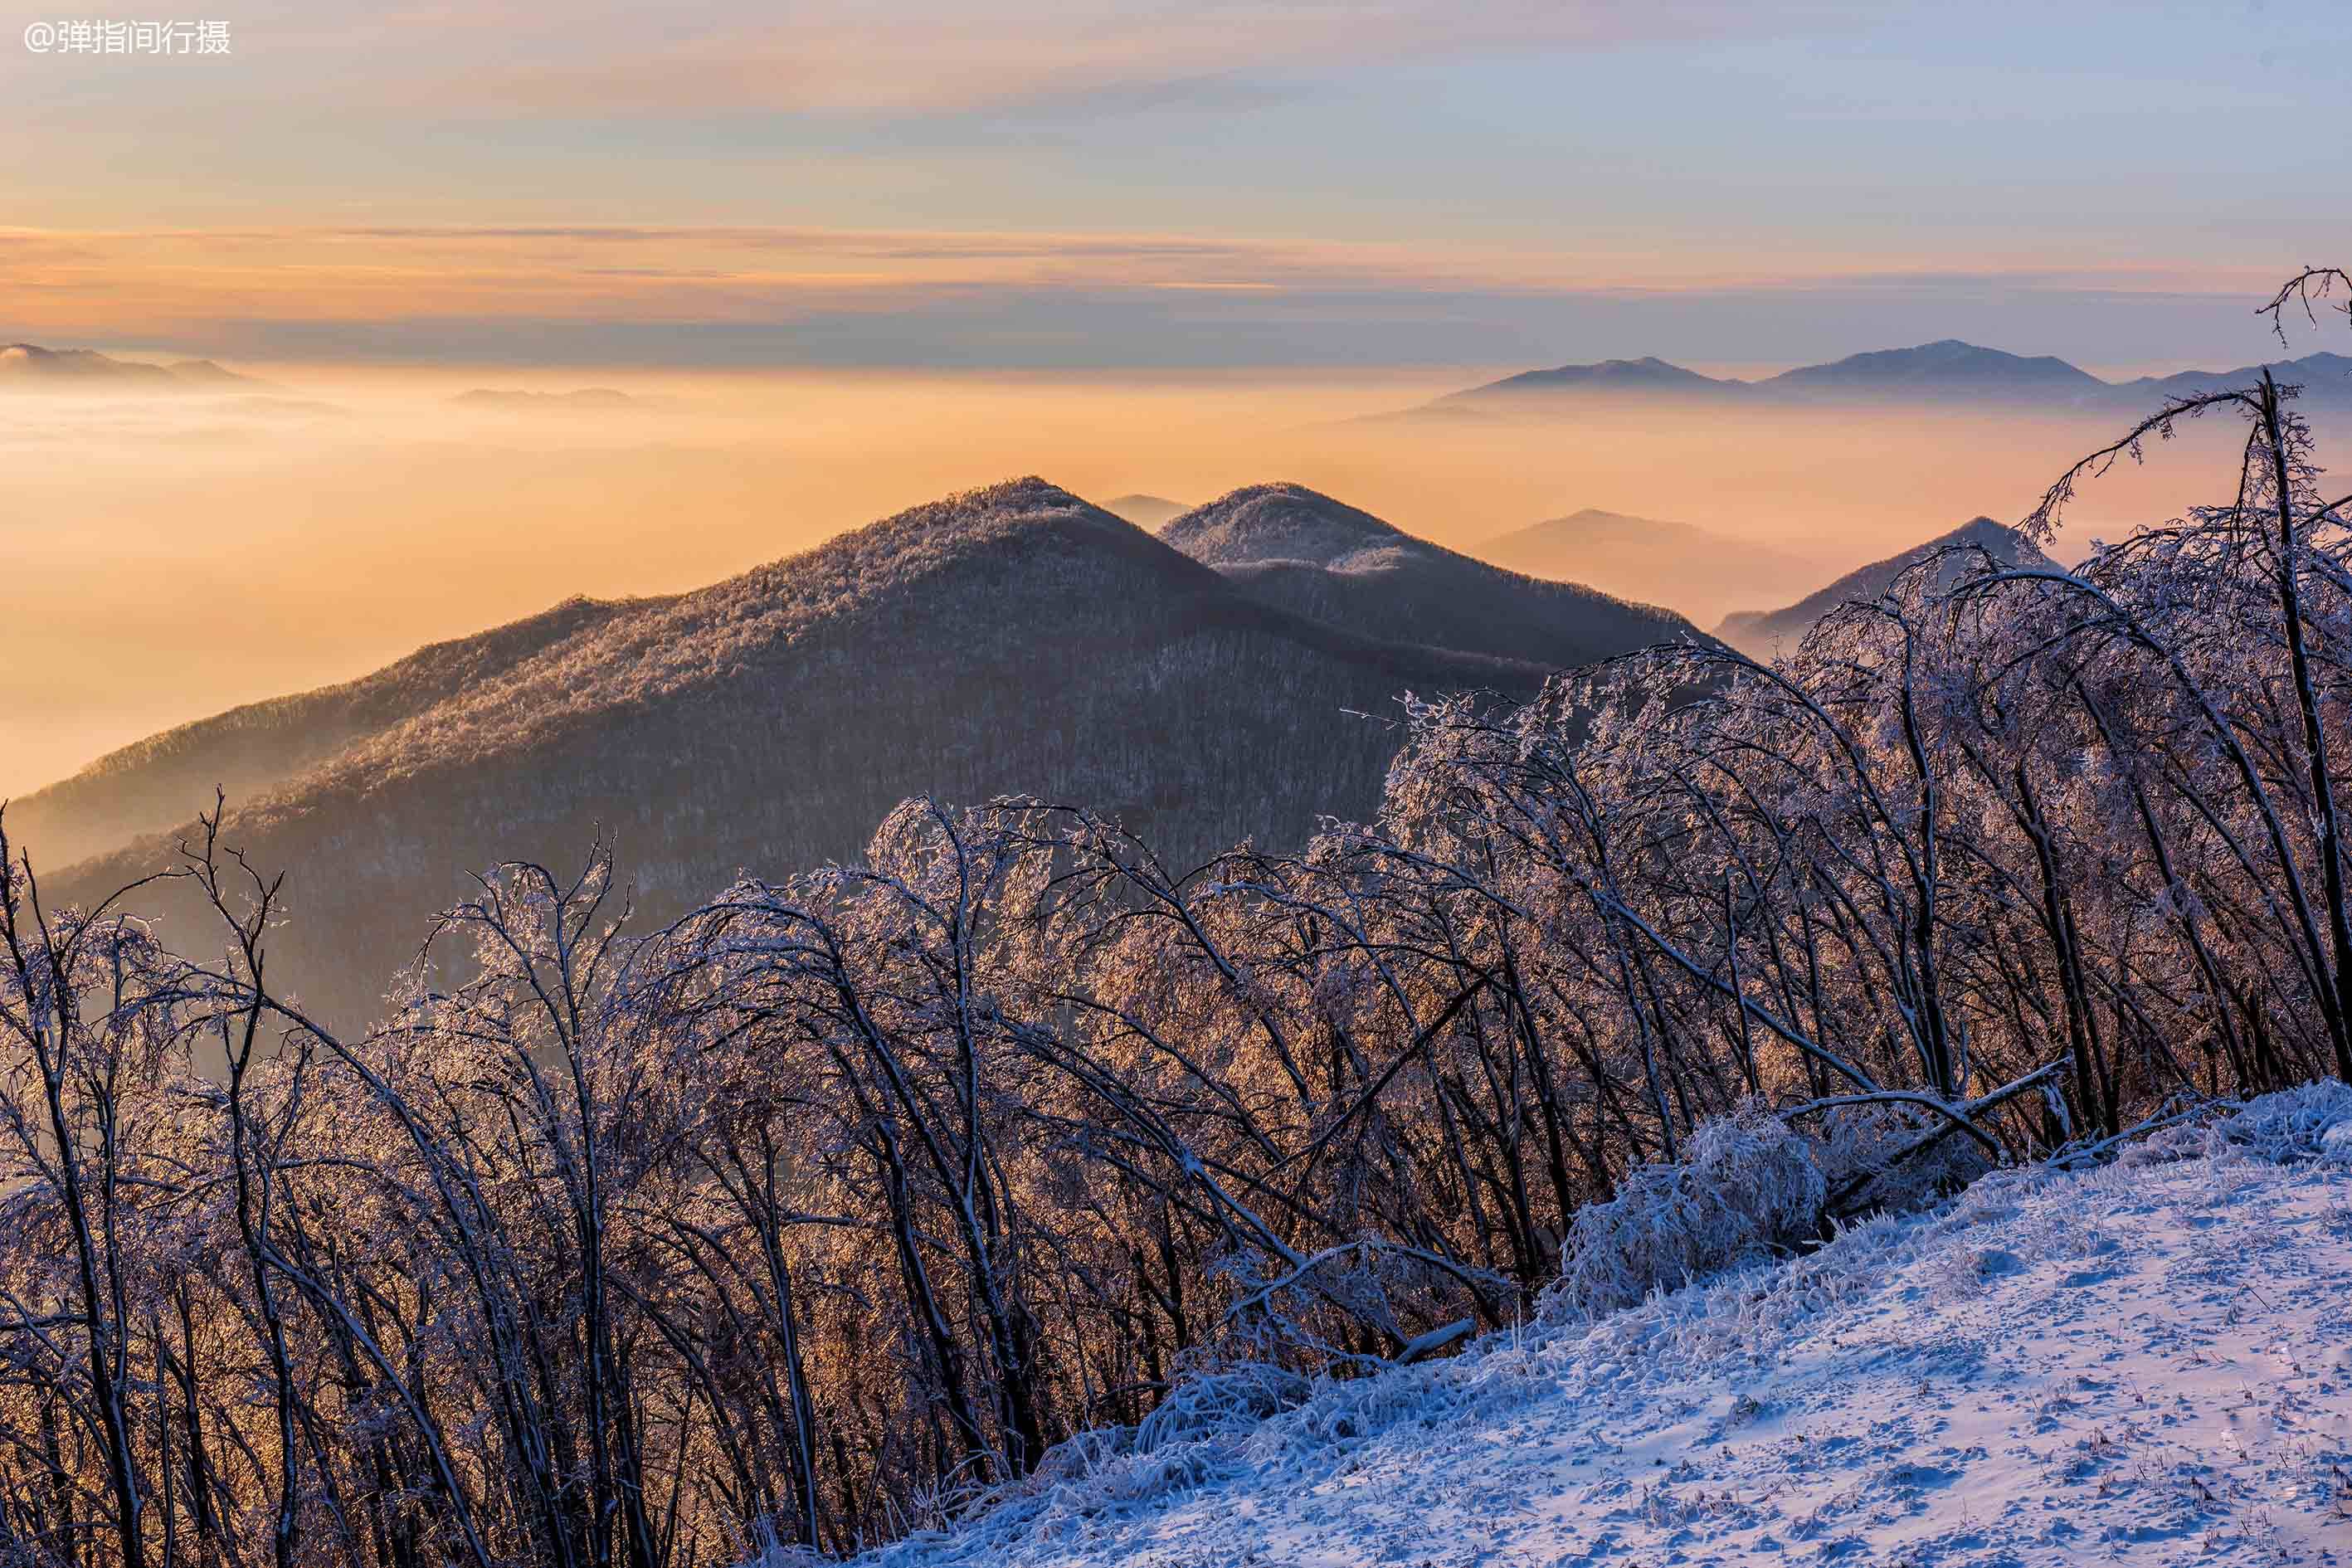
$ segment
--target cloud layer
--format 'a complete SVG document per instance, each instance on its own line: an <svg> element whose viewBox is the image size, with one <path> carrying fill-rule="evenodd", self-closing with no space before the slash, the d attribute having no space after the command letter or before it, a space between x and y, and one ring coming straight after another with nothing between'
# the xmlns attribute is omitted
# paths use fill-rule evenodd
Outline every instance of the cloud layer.
<svg viewBox="0 0 2352 1568"><path fill-rule="evenodd" d="M1262 97L1267 79L1311 76L1370 65L1529 48L1605 47L1705 35L1777 36L1839 26L1868 14L1855 0L1808 0L1771 6L1713 0L796 0L783 7L751 0L692 0L657 7L601 0L525 5L505 0L377 5L329 0L315 5L264 4L242 11L234 21L239 60L277 95L411 104L508 114L768 111L922 116L1042 103L1068 105ZM0 9L9 39L51 12L14 0ZM188 87L199 73L147 74L142 86L167 90ZM24 90L68 82L68 70L22 71Z"/></svg>
<svg viewBox="0 0 2352 1568"><path fill-rule="evenodd" d="M1730 268L1710 258L1160 234L1031 233L740 226L370 225L117 231L0 230L0 336L55 343L144 344L247 358L551 359L646 363L1131 364L1223 363L1484 363L1541 359L1589 338L1594 353L1674 352L1706 359L1803 356L1840 318L1862 325L1893 313L1956 328L1948 306L2011 312L2004 340L2030 334L2038 300L2044 314L2093 297L2177 310L2183 298L2234 309L2270 282L2266 271L2109 265L2061 268L1991 256L1972 266L1857 267L1829 255L1782 254L1774 268ZM1710 339L1735 302L1777 314L1797 330L1785 348L1763 341L1753 323Z"/></svg>

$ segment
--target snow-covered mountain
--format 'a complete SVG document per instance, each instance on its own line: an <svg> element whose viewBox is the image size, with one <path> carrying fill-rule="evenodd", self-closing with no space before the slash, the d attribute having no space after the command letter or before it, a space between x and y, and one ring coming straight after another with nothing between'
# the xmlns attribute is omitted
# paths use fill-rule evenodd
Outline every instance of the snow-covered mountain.
<svg viewBox="0 0 2352 1568"><path fill-rule="evenodd" d="M2045 553L2014 529L1981 516L1904 552L1857 568L1796 603L1777 610L1741 612L1727 616L1717 628L1717 637L1758 657L1769 658L1776 650L1800 642L1822 616L1844 603L1875 600L1913 563L1939 552L1962 546L1979 547L2003 564L2051 564ZM1965 557L1955 556L1948 569L1957 574Z"/></svg>
<svg viewBox="0 0 2352 1568"><path fill-rule="evenodd" d="M279 937L272 961L331 1016L360 1017L469 871L517 856L570 865L599 831L612 835L648 916L676 914L749 868L779 872L858 854L880 817L908 795L971 803L1014 792L1098 804L1179 860L1251 837L1296 842L1322 813L1370 814L1395 746L1393 731L1360 715L1390 711L1402 690L1533 692L1549 667L1364 631L1281 609L1132 525L1043 480L1029 478L918 508L715 586L669 598L571 605L479 637L434 647L361 682L229 713L128 749L11 812L10 828L50 868L94 839L120 846L121 821L172 832L211 802L215 777L239 786L225 837L261 865L286 869L300 918ZM168 859L169 837L113 848L47 883L58 898L94 898ZM168 913L182 890L163 888L140 906Z"/></svg>
<svg viewBox="0 0 2352 1568"><path fill-rule="evenodd" d="M1561 668L1584 664L1646 645L1704 636L1673 611L1625 601L1577 584L1541 580L1444 548L1303 485L1286 482L1248 486L1171 521L1160 537L1267 603L1362 633Z"/></svg>
<svg viewBox="0 0 2352 1568"><path fill-rule="evenodd" d="M1244 487L1170 520L1158 530L1162 540L1197 561L1217 567L1284 559L1332 567L1363 551L1414 544L1412 537L1381 519L1297 483L1280 481Z"/></svg>
<svg viewBox="0 0 2352 1568"><path fill-rule="evenodd" d="M2256 1100L2226 1120L2175 1125L2098 1168L1996 1172L1932 1212L1864 1221L1808 1257L1755 1262L1597 1318L1567 1310L1490 1335L1449 1359L1276 1392L1276 1413L1202 1398L1192 1417L1081 1438L961 1528L912 1537L867 1558L876 1568L1101 1568L1221 1563L1478 1565L1851 1563L1923 1568L2329 1564L2352 1554L2352 1089L2330 1082Z"/></svg>

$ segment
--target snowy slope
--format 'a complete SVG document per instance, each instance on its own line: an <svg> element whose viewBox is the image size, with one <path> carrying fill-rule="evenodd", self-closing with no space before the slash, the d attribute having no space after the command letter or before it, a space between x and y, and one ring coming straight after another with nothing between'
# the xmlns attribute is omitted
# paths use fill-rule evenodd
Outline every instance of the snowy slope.
<svg viewBox="0 0 2352 1568"><path fill-rule="evenodd" d="M1938 1215L1870 1221L1807 1259L1755 1265L1602 1320L1493 1336L1455 1358L1321 1390L1303 1405L1266 1421L1063 1462L959 1531L908 1540L877 1556L889 1566L994 1563L1539 1565L1848 1563L1924 1568L2094 1563L2352 1563L2352 1090L2324 1085L2257 1102L2229 1123L2173 1130L2102 1170L1997 1173Z"/></svg>

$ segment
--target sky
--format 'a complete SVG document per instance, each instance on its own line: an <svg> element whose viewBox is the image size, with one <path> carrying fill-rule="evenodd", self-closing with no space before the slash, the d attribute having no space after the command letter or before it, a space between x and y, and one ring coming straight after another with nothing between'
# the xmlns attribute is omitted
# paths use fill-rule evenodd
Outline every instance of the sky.
<svg viewBox="0 0 2352 1568"><path fill-rule="evenodd" d="M2243 362L2260 353L2249 303L2292 268L2352 250L2340 105L2352 11L2337 0L1731 4L1722 0L694 0L658 5L479 0L203 0L229 39L226 56L34 52L38 27L94 13L0 0L0 338L281 363L1097 368L1551 363L1648 353L1706 365L1781 364L1952 335L2114 369Z"/></svg>

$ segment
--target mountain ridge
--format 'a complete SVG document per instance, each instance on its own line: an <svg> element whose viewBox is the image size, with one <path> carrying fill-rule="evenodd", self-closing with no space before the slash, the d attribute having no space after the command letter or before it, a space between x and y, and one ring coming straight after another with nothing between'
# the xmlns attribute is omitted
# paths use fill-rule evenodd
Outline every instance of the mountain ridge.
<svg viewBox="0 0 2352 1568"><path fill-rule="evenodd" d="M2023 355L1948 338L1903 348L1868 351L1750 380L1709 376L1654 356L1565 364L1521 373L1457 391L1413 407L1371 417L1447 416L1480 411L1481 405L1529 405L1588 395L1705 395L1761 406L1899 395L1958 401L2020 400L2081 406L2136 406L2150 398L2246 384L2260 374L2263 365L2108 381L2053 355ZM2329 404L2352 404L2352 357L2323 351L2267 364L2279 381L2302 384L2307 398Z"/></svg>
<svg viewBox="0 0 2352 1568"><path fill-rule="evenodd" d="M215 788L240 801L268 791L323 763L345 746L448 699L461 687L573 636L585 625L653 601L598 600L577 595L541 612L466 637L436 640L371 673L342 682L245 704L177 725L104 753L79 771L8 802L6 822L13 840L33 846L50 863L69 866L117 844L145 837L188 821L192 805L208 801ZM120 826L105 830L84 825L96 817Z"/></svg>
<svg viewBox="0 0 2352 1568"><path fill-rule="evenodd" d="M1418 542L1387 521L1294 481L1270 481L1244 486L1174 517L1155 531L1160 539L1187 555L1213 567L1266 561L1295 560L1327 567L1356 551Z"/></svg>
<svg viewBox="0 0 2352 1568"><path fill-rule="evenodd" d="M1670 605L1702 624L1753 599L1762 587L1795 589L1820 575L1812 563L1714 529L1590 507L1495 534L1475 547L1475 555L1504 568L1549 580L1580 582L1635 602Z"/></svg>
<svg viewBox="0 0 2352 1568"><path fill-rule="evenodd" d="M119 359L90 349L56 349L24 342L0 344L0 387L88 388L96 385L119 388L126 384L152 390L182 391L203 386L256 388L268 384L207 360L182 360L161 364Z"/></svg>
<svg viewBox="0 0 2352 1568"><path fill-rule="evenodd" d="M1761 658L1801 641L1823 616L1843 604L1875 600L1910 566L1942 551L1969 545L1982 550L2005 565L2051 563L2049 556L2016 529L1980 515L1956 528L1902 552L1854 569L1792 604L1775 610L1738 612L1726 617L1715 630L1718 639ZM1939 569L1948 576L1958 574L1956 563Z"/></svg>
<svg viewBox="0 0 2352 1568"><path fill-rule="evenodd" d="M1676 612L1617 597L1581 584L1536 577L1439 545L1368 512L1294 481L1244 487L1171 521L1160 531L1162 539L1268 603L1361 633L1570 668L1654 643L1706 637L1696 626Z"/></svg>
<svg viewBox="0 0 2352 1568"><path fill-rule="evenodd" d="M467 672L352 717L350 695L326 702L320 735L274 738L275 754L301 766L231 801L221 840L287 877L296 918L272 948L280 973L330 1018L366 1018L440 908L465 895L467 873L511 858L570 866L598 835L612 838L646 918L670 918L750 869L772 874L857 856L879 819L911 795L966 804L1015 793L1088 803L1142 833L1173 860L1197 859L1242 839L1301 842L1325 812L1366 817L1377 805L1395 745L1393 727L1372 721L1405 691L1479 690L1522 698L1540 688L1550 665L1374 636L1284 608L1076 496L1034 477L947 497L687 595L574 607L572 624L519 631L498 657L461 643L433 664ZM164 864L213 795L208 784L163 828L45 875L45 894L85 904ZM184 886L143 888L131 907L173 931L204 929ZM101 774L134 796L139 747ZM157 774L150 797L194 784L193 764ZM51 868L41 837L60 832L58 814L26 843ZM215 753L240 727L215 723Z"/></svg>

